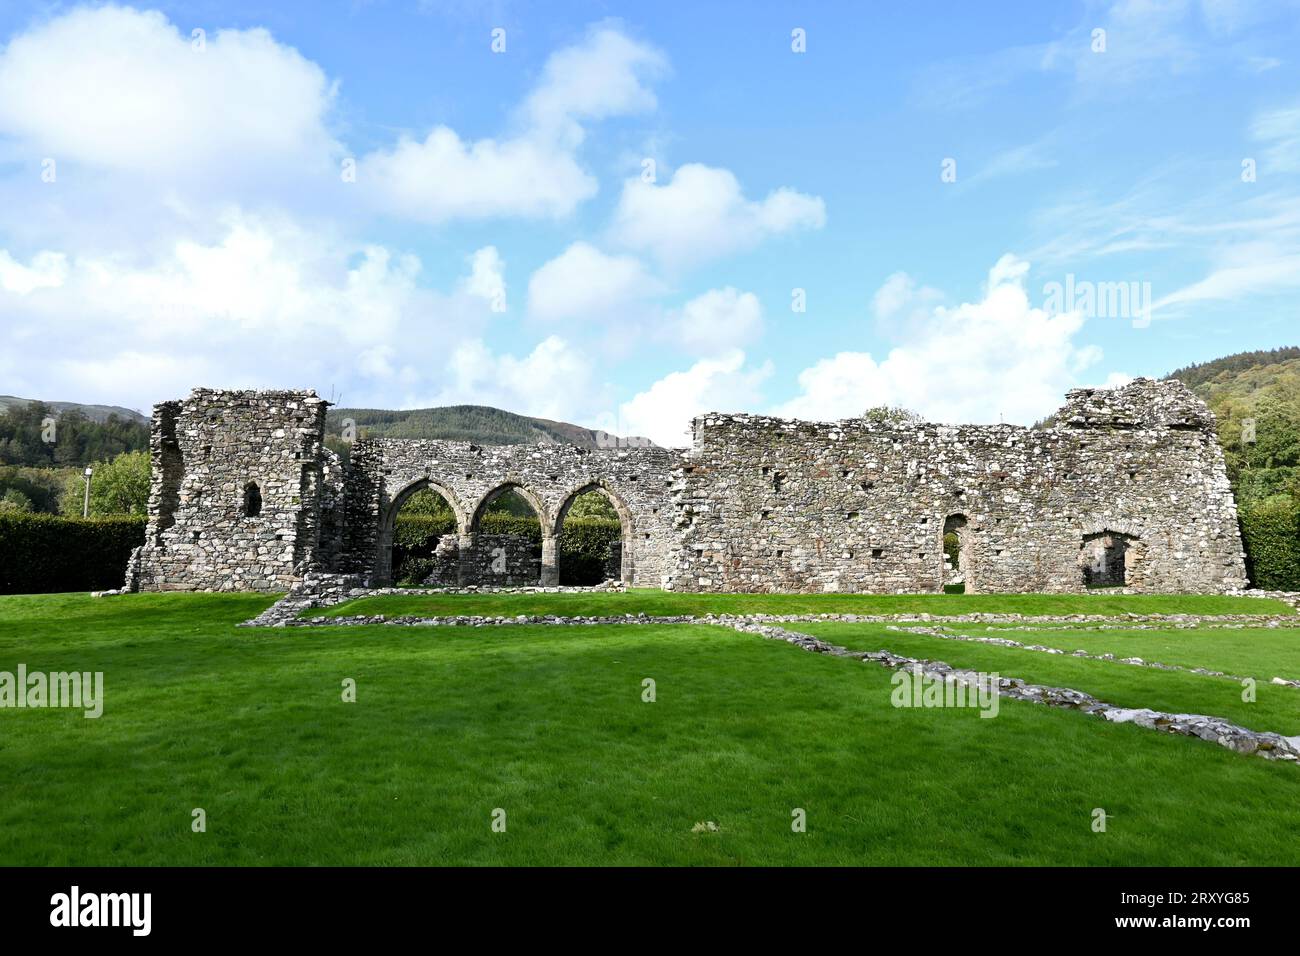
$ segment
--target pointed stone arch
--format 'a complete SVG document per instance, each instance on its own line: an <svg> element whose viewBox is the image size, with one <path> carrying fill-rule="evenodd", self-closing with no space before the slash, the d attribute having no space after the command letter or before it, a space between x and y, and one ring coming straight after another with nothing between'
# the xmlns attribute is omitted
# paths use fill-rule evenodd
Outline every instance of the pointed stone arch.
<svg viewBox="0 0 1300 956"><path fill-rule="evenodd" d="M600 493L612 505L618 516L621 534L620 580L625 583L632 583L635 571L636 537L637 528L633 512L621 495L603 478L593 477L569 490L562 498L555 517L555 534L557 538L563 532L563 525L570 509L578 497L591 492Z"/></svg>
<svg viewBox="0 0 1300 956"><path fill-rule="evenodd" d="M537 515L541 526L543 540L553 536L554 532L550 512L542 498L517 478L507 478L481 496L468 523L467 531L470 535L478 533L481 520L489 505L502 495L510 491L514 491L527 502Z"/></svg>
<svg viewBox="0 0 1300 956"><path fill-rule="evenodd" d="M373 582L375 586L386 586L392 583L392 549L397 515L410 497L420 490L429 489L440 495L449 505L455 517L457 534L462 538L468 533L468 523L464 506L454 491L448 486L427 476L421 476L406 483L396 494L391 496L382 511L373 566Z"/></svg>

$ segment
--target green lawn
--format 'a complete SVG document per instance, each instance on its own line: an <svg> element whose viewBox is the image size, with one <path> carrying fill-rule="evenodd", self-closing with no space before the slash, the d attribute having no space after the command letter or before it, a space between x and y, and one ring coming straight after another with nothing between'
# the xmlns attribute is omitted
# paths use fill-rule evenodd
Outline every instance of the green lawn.
<svg viewBox="0 0 1300 956"><path fill-rule="evenodd" d="M656 616L737 613L803 614L822 613L927 613L937 615L956 615L979 612L996 612L1041 615L1150 613L1219 615L1230 614L1294 614L1290 605L1271 599L1208 595L1124 595L1120 594L1028 595L982 595L740 594L667 592L653 589L637 589L622 593L616 592L401 594L364 598L322 610L307 611L307 616L369 614L436 616L461 614L474 615L551 614L577 616L645 613Z"/></svg>
<svg viewBox="0 0 1300 956"><path fill-rule="evenodd" d="M1276 676L1295 680L1300 679L1300 630L1288 628L1219 628L1083 631L1067 627L1028 631L971 624L952 625L958 633L1011 639L1023 643L1059 648L1069 651L1081 649L1093 654L1107 653L1193 668L1198 667L1268 680Z"/></svg>
<svg viewBox="0 0 1300 956"><path fill-rule="evenodd" d="M889 650L912 657L941 660L959 667L1023 678L1029 682L1074 688L1123 707L1144 707L1171 712L1207 714L1226 718L1248 728L1291 735L1300 734L1300 689L1257 682L1255 702L1242 701L1243 684L1232 680L1037 652L886 630L883 626L812 622L788 627L857 650ZM1265 639L1277 636L1290 639L1293 660L1300 649L1300 632L1290 631L1282 635L1257 630L1248 632ZM1203 646L1208 640L1197 632L1184 632L1183 640Z"/></svg>
<svg viewBox="0 0 1300 956"><path fill-rule="evenodd" d="M1214 745L1030 704L1003 703L997 719L980 719L974 711L894 709L888 670L712 626L238 629L234 625L270 603L264 596L167 594L94 599L80 595L0 598L0 670L104 670L106 709L98 721L68 711L0 710L0 865L13 864L1293 864L1300 853L1300 767L1237 755ZM1110 814L1108 833L1091 832L1092 811L1100 806ZM492 833L489 816L499 806L507 811L508 832ZM808 833L791 833L791 809L807 810ZM208 811L208 833L190 832L194 807ZM355 678L359 701L341 702L340 683ZM642 703L642 679L656 680L657 702ZM691 833L705 820L720 832Z"/></svg>

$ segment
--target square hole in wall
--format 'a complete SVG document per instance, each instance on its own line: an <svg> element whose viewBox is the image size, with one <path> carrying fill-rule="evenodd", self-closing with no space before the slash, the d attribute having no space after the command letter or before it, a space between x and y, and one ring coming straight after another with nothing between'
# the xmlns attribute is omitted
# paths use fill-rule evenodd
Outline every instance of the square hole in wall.
<svg viewBox="0 0 1300 956"><path fill-rule="evenodd" d="M882 558L884 552L882 548L873 548L871 551L871 555L873 559L877 559Z"/></svg>

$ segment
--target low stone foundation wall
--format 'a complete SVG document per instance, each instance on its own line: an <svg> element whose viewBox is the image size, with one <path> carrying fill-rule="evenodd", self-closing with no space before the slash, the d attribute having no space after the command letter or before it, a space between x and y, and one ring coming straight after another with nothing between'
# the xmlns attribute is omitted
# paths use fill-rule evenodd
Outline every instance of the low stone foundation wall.
<svg viewBox="0 0 1300 956"><path fill-rule="evenodd" d="M483 586L494 587L538 584L541 577L541 545L527 536L507 534L480 534L476 536L474 549L463 554L460 539L454 534L441 536L434 552L434 570L423 583L431 587Z"/></svg>

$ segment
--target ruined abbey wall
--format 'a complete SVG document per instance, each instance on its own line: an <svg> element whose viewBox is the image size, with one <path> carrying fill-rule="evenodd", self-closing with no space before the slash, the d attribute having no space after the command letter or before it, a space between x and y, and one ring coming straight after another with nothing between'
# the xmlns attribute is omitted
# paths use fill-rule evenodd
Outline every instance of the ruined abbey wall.
<svg viewBox="0 0 1300 956"><path fill-rule="evenodd" d="M364 438L353 445L347 469L324 445L326 403L312 391L230 391L195 389L187 399L155 405L151 435L152 483L145 545L134 553L127 571L127 587L136 590L285 590L307 570L358 573L379 585L390 583L393 530L396 515L407 498L420 488L431 487L447 500L457 517L457 538L453 571L439 565L439 584L559 583L558 535L574 498L594 489L612 501L623 529L617 578L641 586L660 586L671 562L674 537L672 487L682 453L649 446L590 450L566 445L481 446L463 442ZM503 543L479 532L479 519L491 501L512 488L533 505L542 526L542 551L537 575L529 555L507 547L505 570L494 565L494 552Z"/></svg>
<svg viewBox="0 0 1300 956"><path fill-rule="evenodd" d="M394 519L405 499L420 488L431 487L447 500L456 516L462 565L460 584L488 583L479 558L478 520L489 503L507 489L515 489L538 513L542 534L541 584L556 584L559 580L558 536L569 507L578 495L596 489L612 502L623 526L621 579L636 586L659 587L675 555L673 491L674 471L681 466L681 452L653 447L592 449L556 444L490 446L437 440L403 439L362 439L354 444L345 489L346 508L342 571L374 572L376 581L386 583L391 575L390 559Z"/></svg>
<svg viewBox="0 0 1300 956"><path fill-rule="evenodd" d="M1121 548L1125 568L1102 582L1150 592L1218 592L1246 585L1236 514L1210 412L1181 383L1139 380L1121 389L1072 390L1051 427L965 426L850 420L830 424L790 421L747 415L709 415L697 420L676 509L681 542L671 584L676 590L907 592L940 591L944 583L943 533L956 531L967 592L1063 592L1083 590L1090 576Z"/></svg>
<svg viewBox="0 0 1300 956"><path fill-rule="evenodd" d="M341 477L337 461L323 446L326 402L306 391L229 391L196 389L183 401L164 402L155 407L151 435L152 478L145 544L131 557L127 586L142 590L272 591L288 589L301 567L321 560L323 502L338 492Z"/></svg>
<svg viewBox="0 0 1300 956"><path fill-rule="evenodd" d="M390 583L394 521L403 503L418 489L430 487L446 498L457 518L456 539L439 544L437 580L448 585L490 584L533 574L520 556L507 557L507 570L492 567L492 540L479 532L479 519L493 499L512 488L532 504L541 524L540 584L560 581L558 538L570 504L582 493L597 489L613 503L623 527L618 578L632 585L690 591L935 592L957 574L970 592L1063 592L1119 584L1136 591L1213 593L1246 586L1236 513L1210 411L1181 383L1139 380L1120 389L1075 389L1048 427L948 426L899 420L810 423L747 415L708 415L695 420L693 448L686 452L650 447L588 449L556 444L489 446L436 440L364 439L353 444L347 468L323 445L326 403L310 391L236 392L195 389L187 399L155 406L152 436L153 473L146 544L132 556L127 585L135 589L284 590L309 569L359 574L376 586ZM959 568L945 570L944 532L957 535Z"/></svg>

